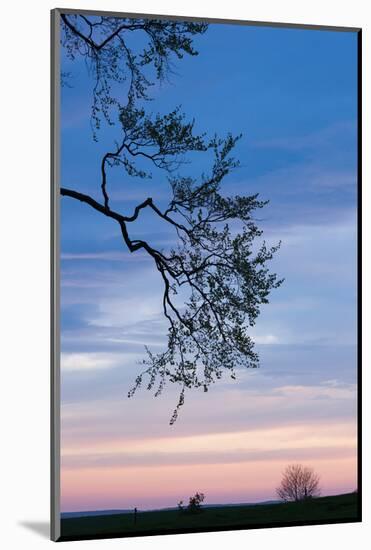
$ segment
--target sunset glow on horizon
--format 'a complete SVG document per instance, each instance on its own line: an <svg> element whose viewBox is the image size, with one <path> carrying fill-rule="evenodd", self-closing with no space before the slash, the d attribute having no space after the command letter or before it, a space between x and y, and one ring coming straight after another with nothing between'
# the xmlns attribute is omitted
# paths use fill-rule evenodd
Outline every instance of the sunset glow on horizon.
<svg viewBox="0 0 371 550"><path fill-rule="evenodd" d="M281 429L256 431L231 434L215 434L211 439L209 435L182 438L132 441L125 440L96 447L85 446L79 451L65 451L62 461L62 511L79 511L96 509L131 508L146 509L175 506L179 500L185 500L199 489L207 495L207 504L254 502L277 499L276 491L282 472L288 463L300 463L313 467L320 476L323 495L339 494L353 491L357 489L356 466L357 457L356 440L356 426L350 422L329 427L320 426L290 427Z"/></svg>

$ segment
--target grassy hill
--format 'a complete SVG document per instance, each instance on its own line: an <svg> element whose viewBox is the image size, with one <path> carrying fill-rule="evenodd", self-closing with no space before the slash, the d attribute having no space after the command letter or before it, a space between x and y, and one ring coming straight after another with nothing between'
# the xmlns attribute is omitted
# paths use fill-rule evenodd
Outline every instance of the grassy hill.
<svg viewBox="0 0 371 550"><path fill-rule="evenodd" d="M61 520L61 540L104 537L127 536L133 536L194 531L235 529L308 523L345 522L358 521L357 494L349 494L317 498L306 502L273 504L250 506L239 505L204 508L198 514L181 513L177 510L166 510L138 512L137 521L135 525L133 513L118 514L72 518L65 518Z"/></svg>

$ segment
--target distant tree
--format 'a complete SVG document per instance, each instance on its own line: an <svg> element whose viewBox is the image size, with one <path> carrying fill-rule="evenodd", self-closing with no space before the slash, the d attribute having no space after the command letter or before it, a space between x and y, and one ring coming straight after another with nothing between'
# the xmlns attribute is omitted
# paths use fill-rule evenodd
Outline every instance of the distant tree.
<svg viewBox="0 0 371 550"><path fill-rule="evenodd" d="M248 332L260 313L260 306L267 303L271 290L278 288L282 282L267 266L279 246L256 245L256 241L262 234L256 223L256 214L267 202L258 198L258 194L227 196L221 190L222 182L239 163L233 156L233 149L241 136L229 133L223 138L195 133L195 121L186 119L179 106L164 114L146 110L152 85L164 80L171 71L172 59L198 55L192 40L206 32L207 24L154 19L62 14L61 46L70 60L83 59L88 67L92 82L91 128L96 142L103 123L112 128L112 145L100 158L98 194L85 194L78 181L73 189L69 182L60 189L62 197L79 202L118 224L124 245L130 253L142 252L148 255L163 285L161 304L164 316L168 323L167 345L162 352L154 354L149 349L142 370L128 394L130 398L144 381L147 388L159 396L167 382L180 385L179 399L170 421L174 423L185 398L185 391L191 388L207 389L226 372L234 379L236 368L258 367L259 358ZM167 205L158 204L150 195L132 209L127 205L119 212L111 199L111 172L121 168L122 182L128 189L131 180L154 178L154 188L165 179L168 183L169 195ZM154 247L150 239L137 239L132 224L142 218L145 209L173 230L178 243L168 251ZM197 176L182 172L187 156L197 154L205 157L205 169ZM69 85L72 76L65 71L61 76L63 85Z"/></svg>
<svg viewBox="0 0 371 550"><path fill-rule="evenodd" d="M195 495L190 497L189 502L187 509L188 513L196 513L200 511L201 509L201 503L204 501L205 497L204 493L199 493L198 491Z"/></svg>
<svg viewBox="0 0 371 550"><path fill-rule="evenodd" d="M315 497L320 495L319 476L315 473L313 469L297 464L291 464L285 469L280 486L276 490L278 497L285 501L299 501Z"/></svg>

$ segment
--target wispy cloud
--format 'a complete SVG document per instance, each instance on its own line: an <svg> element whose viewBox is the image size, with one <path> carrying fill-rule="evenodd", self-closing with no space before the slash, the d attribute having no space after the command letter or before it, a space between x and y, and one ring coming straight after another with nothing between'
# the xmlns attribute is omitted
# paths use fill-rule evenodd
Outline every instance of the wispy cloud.
<svg viewBox="0 0 371 550"><path fill-rule="evenodd" d="M117 467L132 467L136 468L165 466L231 464L238 464L250 462L268 462L282 460L289 462L306 461L317 459L328 459L337 460L356 456L356 447L354 438L345 442L332 445L298 448L294 446L288 449L274 448L267 450L227 450L219 452L209 451L192 452L183 450L178 452L153 451L149 454L137 453L114 453L90 454L85 456L69 454L62 456L61 462L63 469L79 468L98 468L102 470Z"/></svg>
<svg viewBox="0 0 371 550"><path fill-rule="evenodd" d="M281 136L274 138L259 140L252 140L251 145L256 148L271 149L279 149L293 151L314 150L319 151L324 155L324 150L344 148L344 141L356 139L357 126L355 121L342 121L309 133L287 136Z"/></svg>
<svg viewBox="0 0 371 550"><path fill-rule="evenodd" d="M177 438L184 438L185 450L198 443L202 446L207 440L213 441L213 434L222 433L225 441L233 441L240 448L237 437L225 435L244 431L275 430L277 439L289 425L293 433L301 430L301 426L308 424L316 426L313 437L318 438L340 423L349 423L353 426L356 407L356 389L354 380L340 384L328 383L335 374L342 378L342 370L325 365L317 368L308 361L304 364L300 357L295 368L288 373L284 372L285 362L252 371L247 370L239 372L236 381L225 379L207 393L194 391L187 392L185 404L175 428L168 425L169 417L177 401L179 389L171 385L166 387L162 396L155 398L143 388L131 399L127 399L127 391L133 385L136 374L141 367L137 364L135 354L130 358L125 355L122 365L111 369L108 376L98 370L94 379L73 379L74 373L65 373L64 378L64 391L71 396L70 383L81 386L75 398L65 400L62 409L64 448L91 451L99 445L101 450L119 445L129 445L132 450L137 446L132 442L153 438L153 445L163 446L157 439L164 438L178 450ZM256 439L246 439L246 444L251 451L251 441ZM298 445L299 438L293 436L291 441ZM147 434L149 418L151 423L151 433ZM274 440L265 440L270 449ZM135 422L126 422L128 418L135 418ZM312 368L312 376L305 380ZM299 356L293 350L292 357ZM346 359L343 365L349 365Z"/></svg>
<svg viewBox="0 0 371 550"><path fill-rule="evenodd" d="M91 260L114 261L120 262L124 261L137 262L142 262L151 261L151 258L146 254L132 254L123 252L113 251L105 251L107 252L77 253L61 253L61 259L64 260L71 260L69 261L78 260L87 261Z"/></svg>
<svg viewBox="0 0 371 550"><path fill-rule="evenodd" d="M112 367L117 366L118 362L122 362L122 356L119 360L117 356L112 354L98 353L61 353L61 370L67 372L86 371L111 369Z"/></svg>
<svg viewBox="0 0 371 550"><path fill-rule="evenodd" d="M284 386L279 387L272 390L274 395L278 395L289 398L315 399L338 399L342 400L346 399L353 400L356 398L356 385L343 386L335 385L332 383L328 384L327 382L319 386L304 386L300 385Z"/></svg>
<svg viewBox="0 0 371 550"><path fill-rule="evenodd" d="M314 159L290 164L282 168L274 169L252 179L247 179L245 184L247 189L251 189L259 191L263 194L263 198L269 198L271 202L270 208L272 208L277 201L276 193L280 193L286 200L301 199L312 196L312 199L307 206L313 208L318 208L319 212L321 206L315 198L313 194L320 191L333 194L334 190L343 188L355 194L356 189L357 175L356 168L339 168L335 166L330 166L318 159ZM326 204L327 215L333 216L333 203L330 209ZM300 212L305 211L306 203L299 202L300 206ZM312 221L318 218L316 216L312 216ZM339 201L338 196L333 199ZM262 211L263 217L266 211ZM287 212L288 217L291 212Z"/></svg>

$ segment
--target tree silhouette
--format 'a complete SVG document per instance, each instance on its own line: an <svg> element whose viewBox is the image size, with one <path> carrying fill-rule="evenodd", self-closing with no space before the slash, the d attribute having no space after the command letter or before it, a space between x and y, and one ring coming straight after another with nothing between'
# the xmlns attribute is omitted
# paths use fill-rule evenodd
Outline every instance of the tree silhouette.
<svg viewBox="0 0 371 550"><path fill-rule="evenodd" d="M201 509L201 503L204 502L205 498L205 494L203 493L196 492L195 495L190 497L189 499L189 503L187 508L188 512L192 513L196 513L200 511Z"/></svg>
<svg viewBox="0 0 371 550"><path fill-rule="evenodd" d="M135 18L118 18L61 14L62 26L61 43L70 59L84 57L93 79L91 122L93 138L97 140L102 121L120 128L121 138L101 159L100 169L102 201L74 189L61 187L61 195L82 202L118 224L124 244L132 254L140 250L149 255L163 283L162 309L169 325L167 349L155 355L147 348L147 358L143 360L143 370L128 395L132 396L146 379L147 388L159 395L168 381L180 385L179 399L170 421L174 424L188 388L201 388L205 391L226 371L234 379L236 367L257 367L259 359L247 330L254 325L262 304L267 303L270 292L283 282L265 266L279 246L267 247L265 242L254 249L255 239L262 235L253 214L269 201L258 200L258 193L247 196L224 196L221 190L221 182L239 163L232 157L232 150L241 136L229 134L224 138L194 133L195 120L187 121L179 106L166 114L147 114L145 107L150 99L149 92L154 83L164 80L172 71L172 59L198 55L193 45L193 38L206 32L208 25L201 23ZM108 175L111 167L121 167L123 176L142 178L166 177L169 184L169 201L167 207L162 210L150 196L138 204L132 212L118 212L111 208ZM130 235L130 224L139 219L143 209L148 209L174 230L178 240L177 246L166 251L153 247L148 240L133 239ZM187 156L202 153L211 167L198 177L191 177L181 172ZM68 84L68 74L63 73L62 84ZM134 35L141 35L142 48L138 39L131 41Z"/></svg>
<svg viewBox="0 0 371 550"><path fill-rule="evenodd" d="M179 501L177 505L178 509L179 512L183 513L185 512L193 514L201 511L201 505L203 501L204 503L205 498L205 494L203 493L196 492L194 495L189 498L189 502L186 508L184 508L184 504L183 500Z"/></svg>
<svg viewBox="0 0 371 550"><path fill-rule="evenodd" d="M288 465L283 474L282 481L276 491L279 498L285 501L300 501L320 495L319 476L315 473L313 469L298 464Z"/></svg>

